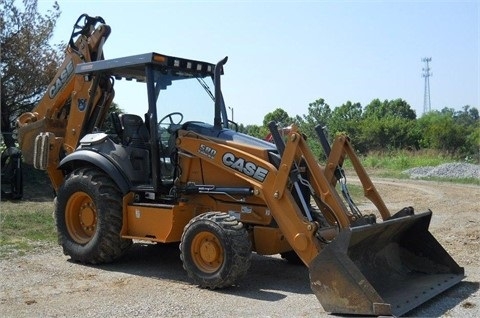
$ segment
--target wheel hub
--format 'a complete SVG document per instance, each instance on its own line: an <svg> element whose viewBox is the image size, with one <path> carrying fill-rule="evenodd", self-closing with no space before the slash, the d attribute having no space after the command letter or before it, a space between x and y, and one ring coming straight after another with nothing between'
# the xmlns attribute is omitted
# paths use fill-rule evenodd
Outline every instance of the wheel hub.
<svg viewBox="0 0 480 318"><path fill-rule="evenodd" d="M202 258L203 259L207 262L213 262L218 257L219 251L218 247L215 243L215 242L205 240L202 244L200 248L200 254Z"/></svg>
<svg viewBox="0 0 480 318"><path fill-rule="evenodd" d="M80 244L87 244L95 234L97 218L96 208L91 197L86 192L75 192L68 200L65 211L66 224L69 234L73 240Z"/></svg>
<svg viewBox="0 0 480 318"><path fill-rule="evenodd" d="M221 244L217 237L213 233L207 232L199 232L195 237L192 242L192 257L194 262L198 268L204 272L208 273L212 273L220 269L223 262L223 254L224 252Z"/></svg>
<svg viewBox="0 0 480 318"><path fill-rule="evenodd" d="M89 204L83 204L79 213L79 218L82 225L84 229L87 229L92 228L95 222L95 213L94 211L91 203L87 203Z"/></svg>

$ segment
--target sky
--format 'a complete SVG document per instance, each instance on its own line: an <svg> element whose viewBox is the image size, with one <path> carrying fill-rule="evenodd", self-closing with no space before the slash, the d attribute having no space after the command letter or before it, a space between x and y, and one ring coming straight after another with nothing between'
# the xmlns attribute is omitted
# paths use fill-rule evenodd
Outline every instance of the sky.
<svg viewBox="0 0 480 318"><path fill-rule="evenodd" d="M82 12L92 16L101 16L113 30L104 47L105 58L112 58L152 52L215 63L225 56L229 57L222 80L222 89L226 104L237 123L261 125L266 114L280 107L292 116L307 114L309 104L321 98L333 109L348 101L358 102L364 107L376 98L381 100L404 99L415 111L419 118L423 112L425 78L421 76L425 65L421 58L430 57L430 93L432 110L440 110L445 107L461 110L465 105L480 108L479 46L480 36L480 1L238 1L158 1L58 0L62 13L58 21L52 43L67 42L75 22ZM146 107L144 86L116 83L116 103L127 112L144 114ZM201 106L197 107L193 96L187 88L176 96L190 101L190 110L200 121L207 112ZM54 0L39 0L39 12L45 12L53 6Z"/></svg>

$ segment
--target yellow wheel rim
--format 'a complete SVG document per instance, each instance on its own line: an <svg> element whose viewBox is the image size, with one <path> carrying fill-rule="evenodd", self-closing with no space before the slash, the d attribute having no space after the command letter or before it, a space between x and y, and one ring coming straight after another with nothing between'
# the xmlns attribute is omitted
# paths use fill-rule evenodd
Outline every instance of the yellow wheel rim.
<svg viewBox="0 0 480 318"><path fill-rule="evenodd" d="M223 248L220 242L217 237L213 234L209 232L199 232L194 238L192 242L191 251L193 261L198 268L202 271L206 273L212 273L218 270L221 266L223 262L224 252Z"/></svg>
<svg viewBox="0 0 480 318"><path fill-rule="evenodd" d="M69 199L66 206L65 214L67 230L73 240L80 244L84 244L88 243L95 233L97 222L97 215L94 203L91 197L84 192L75 192Z"/></svg>

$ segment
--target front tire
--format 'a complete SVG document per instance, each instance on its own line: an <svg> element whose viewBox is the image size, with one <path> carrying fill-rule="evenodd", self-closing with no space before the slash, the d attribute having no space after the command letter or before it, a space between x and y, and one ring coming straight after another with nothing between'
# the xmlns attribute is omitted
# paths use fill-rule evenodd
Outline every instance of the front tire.
<svg viewBox="0 0 480 318"><path fill-rule="evenodd" d="M56 225L60 244L63 248L64 254L69 256L76 261L93 264L108 263L120 257L132 244L131 240L122 239L120 235L123 223L122 200L121 192L111 178L103 172L95 168L80 168L73 171L65 180L63 185L59 188L55 213Z"/></svg>
<svg viewBox="0 0 480 318"><path fill-rule="evenodd" d="M184 268L187 272L189 277L200 287L213 289L227 287L236 284L246 273L250 267L251 247L251 243L247 232L242 223L238 221L232 216L225 213L217 212L209 212L200 215L192 219L185 228L180 243L181 258Z"/></svg>

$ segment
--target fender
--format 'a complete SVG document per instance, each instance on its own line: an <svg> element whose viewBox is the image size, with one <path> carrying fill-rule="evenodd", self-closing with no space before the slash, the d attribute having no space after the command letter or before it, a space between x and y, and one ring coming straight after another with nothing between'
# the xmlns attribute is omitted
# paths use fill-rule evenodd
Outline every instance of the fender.
<svg viewBox="0 0 480 318"><path fill-rule="evenodd" d="M119 168L107 158L101 154L97 152L87 149L82 149L74 152L62 159L59 165L58 169L66 169L71 170L71 167L78 167L83 166L78 162L84 162L97 167L109 175L119 188L123 195L127 194L130 190L131 186L127 179Z"/></svg>

